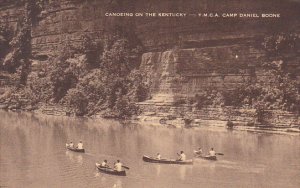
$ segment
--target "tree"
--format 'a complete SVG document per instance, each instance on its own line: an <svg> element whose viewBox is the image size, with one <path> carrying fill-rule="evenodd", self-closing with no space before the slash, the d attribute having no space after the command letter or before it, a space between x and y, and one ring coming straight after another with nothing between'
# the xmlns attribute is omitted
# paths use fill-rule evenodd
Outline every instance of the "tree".
<svg viewBox="0 0 300 188"><path fill-rule="evenodd" d="M264 40L263 45L269 57L276 57L281 56L287 54L293 53L297 51L298 46L296 45L299 40L299 36L295 33L276 33L278 34L273 34L275 35L265 37Z"/></svg>
<svg viewBox="0 0 300 188"><path fill-rule="evenodd" d="M12 34L11 34L12 32L8 25L3 25L5 24L1 25L0 26L0 50L1 48L0 53L0 58L1 64L0 69L2 66L2 61L3 59L9 51L10 46L9 45L9 44L12 39Z"/></svg>
<svg viewBox="0 0 300 188"><path fill-rule="evenodd" d="M296 53L299 49L299 36L295 33L280 33L275 35L266 37L263 44L267 53L267 62L264 63L263 66L269 73L269 86L263 86L263 92L265 95L263 100L269 108L274 108L291 111L299 113L300 109L300 87L297 83L295 79L293 79L294 75L287 69L289 60L289 56L295 57Z"/></svg>
<svg viewBox="0 0 300 188"><path fill-rule="evenodd" d="M75 89L77 88L73 88L69 90L68 90L67 94L65 98L66 103L70 106L75 110L75 114L80 116L86 114L86 112L88 104L88 99L86 97L85 93L81 90Z"/></svg>
<svg viewBox="0 0 300 188"><path fill-rule="evenodd" d="M94 42L89 35L84 35L82 38L82 40L81 49L80 49L82 53L86 55L87 61L86 61L90 68L98 68L100 64L100 56L102 55L103 51L103 47L102 43L98 42Z"/></svg>

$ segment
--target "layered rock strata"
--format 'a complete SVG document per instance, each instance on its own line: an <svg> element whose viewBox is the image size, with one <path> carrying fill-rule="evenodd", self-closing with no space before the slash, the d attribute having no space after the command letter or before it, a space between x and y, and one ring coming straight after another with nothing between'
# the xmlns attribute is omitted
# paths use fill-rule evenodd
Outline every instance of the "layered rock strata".
<svg viewBox="0 0 300 188"><path fill-rule="evenodd" d="M239 86L246 82L264 81L268 78L264 70L259 67L266 58L266 53L261 47L263 37L268 34L282 32L287 33L291 31L300 33L299 15L299 3L292 0L268 0L264 1L258 0L251 1L245 0L237 0L222 2L215 0L193 0L189 1L175 0L152 1L140 0L88 0L84 1L76 0L64 0L56 1L50 0L37 16L37 22L32 25L31 41L33 58L46 60L52 56L56 56L60 51L63 45L68 42L75 46L81 42L83 36L88 34L95 40L102 40L105 32L109 32L114 28L122 28L126 32L136 35L140 43L144 46L145 52L142 57L140 70L145 73L145 81L150 87L152 99L140 104L145 112L149 112L164 109L175 111L180 108L172 108L173 104L179 99L190 97L203 90L210 87L220 90ZM17 30L19 18L25 14L23 1L13 1L0 0L0 22ZM253 13L257 14L268 13L280 14L280 18L220 18L216 17L204 18L198 15L204 13L212 14L233 13ZM114 13L178 13L182 12L192 15L188 17L122 17L106 16L105 13ZM296 76L299 81L299 57L292 56L288 63L289 68ZM203 118L208 115L203 112L194 112L194 114L203 114ZM192 112L191 107L185 107ZM185 109L183 113L189 113Z"/></svg>

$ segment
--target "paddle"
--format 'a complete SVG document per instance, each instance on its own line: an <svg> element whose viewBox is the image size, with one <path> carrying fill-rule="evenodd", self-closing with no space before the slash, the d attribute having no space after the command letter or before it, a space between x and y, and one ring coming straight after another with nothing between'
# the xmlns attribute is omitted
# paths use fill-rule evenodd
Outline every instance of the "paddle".
<svg viewBox="0 0 300 188"><path fill-rule="evenodd" d="M122 167L129 170L130 168L126 166L122 165Z"/></svg>
<svg viewBox="0 0 300 188"><path fill-rule="evenodd" d="M216 155L225 155L222 153L216 153Z"/></svg>

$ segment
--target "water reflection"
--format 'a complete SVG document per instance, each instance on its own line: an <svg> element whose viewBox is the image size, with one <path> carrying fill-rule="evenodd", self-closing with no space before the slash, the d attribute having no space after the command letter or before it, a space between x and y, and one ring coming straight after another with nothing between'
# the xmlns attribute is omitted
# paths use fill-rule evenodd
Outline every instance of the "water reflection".
<svg viewBox="0 0 300 188"><path fill-rule="evenodd" d="M77 164L81 165L83 164L83 157L81 153L75 153L71 151L66 151L66 154L67 156L70 160L71 161L75 163L79 163Z"/></svg>
<svg viewBox="0 0 300 188"><path fill-rule="evenodd" d="M186 174L187 166L182 165L182 166L179 167L179 172L180 176L179 176L181 180L185 180Z"/></svg>
<svg viewBox="0 0 300 188"><path fill-rule="evenodd" d="M194 171L196 170L195 167L195 165L183 165L185 166L181 166L181 168L179 168L180 175L180 179L184 182L189 182L196 177L198 177L194 175Z"/></svg>
<svg viewBox="0 0 300 188"><path fill-rule="evenodd" d="M298 178L300 169L300 137L290 136L256 134L234 131L235 132L202 130L173 129L132 125L121 124L111 120L95 120L64 117L56 117L27 114L20 114L0 111L0 145L1 149L0 172L0 184L10 187L116 187L144 188L161 187L166 188L170 187L179 188L186 186L194 188L201 187L252 187L300 187ZM225 156L218 156L218 161L208 161L196 158L193 166L148 164L141 160L141 156L161 152L163 158L175 158L178 151L184 150L188 158L192 158L194 149L200 147L207 150L213 146L217 152L223 152ZM119 158L125 165L130 167L129 173L123 178L100 173L95 169L95 163L107 159L111 164ZM87 153L81 154L66 150L65 143L71 140L83 140Z"/></svg>
<svg viewBox="0 0 300 188"><path fill-rule="evenodd" d="M83 164L83 159L82 155L78 155L77 158L77 163L81 165Z"/></svg>
<svg viewBox="0 0 300 188"><path fill-rule="evenodd" d="M69 157L69 158L73 163L74 161L74 153L72 152L67 150L66 153L67 157Z"/></svg>
<svg viewBox="0 0 300 188"><path fill-rule="evenodd" d="M161 165L157 165L155 166L156 170L156 174L159 178L161 170Z"/></svg>
<svg viewBox="0 0 300 188"><path fill-rule="evenodd" d="M116 182L113 186L113 188L122 188L122 181L119 179L118 178Z"/></svg>

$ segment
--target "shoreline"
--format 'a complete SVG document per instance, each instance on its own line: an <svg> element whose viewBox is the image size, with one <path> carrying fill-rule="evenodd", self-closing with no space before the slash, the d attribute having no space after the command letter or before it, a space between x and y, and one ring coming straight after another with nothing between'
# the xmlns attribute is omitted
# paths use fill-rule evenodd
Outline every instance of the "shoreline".
<svg viewBox="0 0 300 188"><path fill-rule="evenodd" d="M10 110L0 109L1 111L19 113L31 114L42 115L52 117L50 116L59 117L70 117L81 118L79 117L95 120L103 119L117 121L121 123L129 123L138 124L139 126L160 127L164 127L170 129L181 129L202 130L228 132L232 132L241 131L260 134L272 134L283 135L296 136L300 136L300 127L296 126L287 127L285 126L269 126L263 125L257 126L253 125L249 126L239 124L232 127L233 128L228 128L226 125L227 122L222 120L202 120L198 119L192 124L188 126L184 125L184 120L181 118L177 118L170 121L167 121L163 123L159 121L162 118L158 116L138 116L127 119L120 119L108 117L104 117L99 115L87 116L80 116L56 114L49 114L45 113L40 109L29 111L24 110L20 109L14 110Z"/></svg>
<svg viewBox="0 0 300 188"><path fill-rule="evenodd" d="M201 120L201 123L194 124L188 127L184 127L186 126L182 123L181 125L179 122L176 126L174 124L168 123L162 124L158 121L147 119L148 117L143 116L138 118L138 120L134 120L134 122L138 123L145 126L159 127L176 128L182 128L196 130L201 130L222 131L228 131L232 132L239 131L243 131L257 133L277 134L284 135L294 135L299 136L300 134L300 128L297 126L288 127L278 126L259 126L251 125L253 126L240 125L236 125L232 127L234 128L228 128L226 125L227 121L219 120Z"/></svg>

